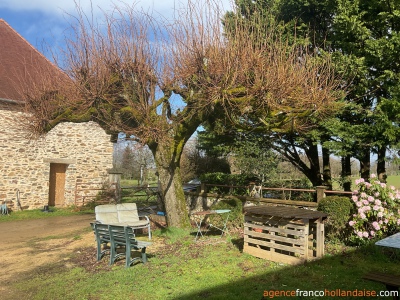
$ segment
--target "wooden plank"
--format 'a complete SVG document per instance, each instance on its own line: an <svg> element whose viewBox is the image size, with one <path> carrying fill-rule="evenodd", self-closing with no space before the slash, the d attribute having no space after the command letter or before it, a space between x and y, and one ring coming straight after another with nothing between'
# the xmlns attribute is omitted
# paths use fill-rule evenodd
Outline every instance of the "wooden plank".
<svg viewBox="0 0 400 300"><path fill-rule="evenodd" d="M261 223L262 222L254 223L256 222L250 223L251 222L246 222L245 221L244 226L251 227L259 228L260 227L268 227L270 228L285 227L295 230L303 230L304 228L304 223L303 225L299 225L287 223L281 223L271 224L267 222Z"/></svg>
<svg viewBox="0 0 400 300"><path fill-rule="evenodd" d="M278 206L252 206L250 207L245 207L244 210L245 214L254 214L270 216L274 216L281 217L289 219L292 218L307 219L311 219L326 218L327 214L317 211L292 207Z"/></svg>
<svg viewBox="0 0 400 300"><path fill-rule="evenodd" d="M316 238L315 236L316 242L316 254L315 256L319 258L324 256L324 235L325 237L324 228L324 224L322 219L321 218L316 221Z"/></svg>
<svg viewBox="0 0 400 300"><path fill-rule="evenodd" d="M304 245L302 245L297 247L293 247L293 245L289 246L280 244L281 243L273 243L256 239L253 239L248 237L245 241L246 243L251 244L267 247L284 251L292 252L293 253L297 253L304 256L306 252L305 249ZM262 250L267 252L270 250Z"/></svg>
<svg viewBox="0 0 400 300"><path fill-rule="evenodd" d="M304 259L307 260L308 260L309 256L309 250L308 252L309 246L309 240L308 236L309 232L309 224L308 220L305 220L306 223L305 228L304 237L305 235L304 244L304 248L307 250L304 253Z"/></svg>
<svg viewBox="0 0 400 300"><path fill-rule="evenodd" d="M245 227L244 230L250 232L257 232L253 230L253 228L262 229L264 234L277 234L281 236L285 236L293 239L297 239L304 238L305 234L304 230L300 231L287 229L283 228L268 227L264 227L258 226L260 227Z"/></svg>
<svg viewBox="0 0 400 300"><path fill-rule="evenodd" d="M268 239L276 241L290 243L298 245L304 245L304 237L295 238L282 236L265 233L256 232L251 230L246 230L245 228L244 235L246 236L250 236L259 238Z"/></svg>
<svg viewBox="0 0 400 300"><path fill-rule="evenodd" d="M304 262L303 258L299 258L282 254L275 252L267 251L257 248L245 245L243 251L245 253L247 253L256 257L273 261L278 262L295 265Z"/></svg>
<svg viewBox="0 0 400 300"><path fill-rule="evenodd" d="M245 222L249 224L259 223L263 224L274 225L289 226L289 225L296 228L301 228L305 225L302 223L302 219L298 220L294 220L279 218L280 219L270 218L255 218L252 216L245 216Z"/></svg>
<svg viewBox="0 0 400 300"><path fill-rule="evenodd" d="M294 230L283 228L272 227L264 226L263 230L264 229L268 231L282 234L289 235L304 236L305 234L304 230Z"/></svg>

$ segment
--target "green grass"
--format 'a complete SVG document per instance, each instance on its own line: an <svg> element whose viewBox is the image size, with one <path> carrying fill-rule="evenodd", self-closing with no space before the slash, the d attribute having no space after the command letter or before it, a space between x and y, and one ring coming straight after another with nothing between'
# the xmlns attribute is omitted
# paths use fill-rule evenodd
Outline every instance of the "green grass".
<svg viewBox="0 0 400 300"><path fill-rule="evenodd" d="M94 210L90 209L77 211L74 207L62 208L57 208L51 207L50 210L52 212L44 212L40 209L29 210L17 211L10 212L9 215L0 215L0 222L14 221L18 220L37 219L47 218L51 217L60 216L67 216L81 214L93 214Z"/></svg>
<svg viewBox="0 0 400 300"><path fill-rule="evenodd" d="M395 189L400 189L400 175L390 175L392 176L388 176L387 181L388 185L392 185L393 186L397 188Z"/></svg>
<svg viewBox="0 0 400 300"><path fill-rule="evenodd" d="M372 245L356 248L347 248L340 245L327 245L327 254L323 259L296 266L290 266L261 259L242 253L240 249L244 241L235 236L231 240L211 239L209 243L194 242L193 236L186 231L172 229L162 232L156 230L155 239L165 239L169 241L154 251L149 251L149 261L146 265L138 264L130 268L124 268L123 261L111 267L104 267L107 263L106 259L95 263L99 268L93 268L92 264L83 264L67 269L61 261L58 265L49 266L46 270L36 271L31 274L27 274L14 287L20 295L29 295L29 299L94 299L98 300L109 299L195 299L262 299L264 291L277 290L340 290L384 290L385 286L360 279L368 271L382 271L399 275L400 252L391 252ZM72 260L79 258L79 253ZM306 299L321 299L311 297Z"/></svg>
<svg viewBox="0 0 400 300"><path fill-rule="evenodd" d="M390 185L394 186L395 188L400 190L400 175L389 175L387 178L387 184ZM340 187L337 181L334 180L333 185L333 189L336 190L340 190ZM355 188L355 180L360 178L359 177L359 176L355 177L352 177L352 190L356 189Z"/></svg>

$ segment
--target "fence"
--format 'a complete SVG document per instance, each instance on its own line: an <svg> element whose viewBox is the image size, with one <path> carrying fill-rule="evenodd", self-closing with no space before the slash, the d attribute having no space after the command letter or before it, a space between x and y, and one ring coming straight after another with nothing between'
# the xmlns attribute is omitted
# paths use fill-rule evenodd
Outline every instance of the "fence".
<svg viewBox="0 0 400 300"><path fill-rule="evenodd" d="M75 206L83 206L91 202L100 204L110 202L110 198L116 199L120 199L121 189L118 183L111 183L110 186L101 188L93 188L89 186L93 185L98 186L98 183L90 183L92 182L85 183L81 182L77 182L75 186L75 198L74 202ZM107 195L101 199L96 199L99 193L100 192L107 193Z"/></svg>
<svg viewBox="0 0 400 300"><path fill-rule="evenodd" d="M318 207L318 202L328 195L335 195L351 197L352 192L328 190L326 186L318 186L314 189L277 188L271 188L253 185L245 186L208 184L202 183L200 187L200 194L216 194L215 191L219 194L220 193L228 195L234 195L237 190L246 190L247 195L241 196L236 196L243 201L247 201L265 203L299 206L310 207ZM306 193L311 196L308 201L296 200L290 200L293 198L293 194L298 195L302 193ZM275 196L281 193L281 197L277 197ZM287 200L288 192L290 196ZM298 199L303 197L294 197Z"/></svg>

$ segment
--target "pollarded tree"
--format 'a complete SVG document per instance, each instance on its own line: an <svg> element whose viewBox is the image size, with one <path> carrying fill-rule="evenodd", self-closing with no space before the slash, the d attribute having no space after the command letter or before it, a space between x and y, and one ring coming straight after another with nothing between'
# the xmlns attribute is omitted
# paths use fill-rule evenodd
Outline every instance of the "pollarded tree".
<svg viewBox="0 0 400 300"><path fill-rule="evenodd" d="M224 35L219 6L207 1L195 4L189 1L188 6L176 12L175 18L171 21L157 19L128 5L116 7L112 13L105 16L105 24L93 24L81 12L72 27L72 34L67 40L63 65L71 80L59 86L48 86L50 93L42 89L30 93L27 98L28 108L32 115L31 127L38 132L47 132L58 123L66 121L83 122L93 119L108 132L114 135L122 132L149 146L154 156L160 179L160 184L169 226L186 227L190 225L180 174L180 160L184 145L199 126L206 121L220 118L237 121L249 114L257 114L261 117L281 111L291 113L296 110L317 113L328 109L336 99L336 82L328 64L312 64L308 55L284 43L272 33L265 35L266 30L255 31L249 36L247 25L237 20L234 34Z"/></svg>

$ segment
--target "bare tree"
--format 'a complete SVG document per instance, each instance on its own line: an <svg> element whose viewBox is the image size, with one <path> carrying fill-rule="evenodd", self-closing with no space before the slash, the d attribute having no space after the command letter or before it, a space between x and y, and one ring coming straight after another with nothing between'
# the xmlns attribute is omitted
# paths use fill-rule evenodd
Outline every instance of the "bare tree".
<svg viewBox="0 0 400 300"><path fill-rule="evenodd" d="M106 131L114 135L123 132L148 145L154 156L158 171L169 226L186 227L190 225L180 174L180 160L184 145L202 122L220 118L239 123L246 115L255 114L263 121L266 117L284 112L292 120L289 124L296 126L310 113L322 113L330 109L337 98L336 83L328 64L321 62L317 64L301 51L282 42L276 35L265 30L255 30L238 21L234 33L228 35L224 34L221 22L222 16L218 5L210 1L189 1L188 6L177 11L173 21L159 20L145 13L136 11L134 6L124 5L116 6L114 11L106 15L105 24L95 24L78 9L78 17L72 27L72 34L67 40L67 46L62 64L71 80L69 84L49 87L52 93L46 93L46 101L43 101L43 93L31 93L27 103L32 115L31 124L36 131L45 132L63 121L84 122L90 120L98 122Z"/></svg>

